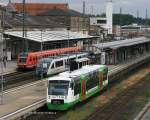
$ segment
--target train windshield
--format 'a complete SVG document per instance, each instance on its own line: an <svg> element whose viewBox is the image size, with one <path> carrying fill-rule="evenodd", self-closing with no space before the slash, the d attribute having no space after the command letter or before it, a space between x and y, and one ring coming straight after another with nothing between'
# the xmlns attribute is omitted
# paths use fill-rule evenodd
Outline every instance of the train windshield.
<svg viewBox="0 0 150 120"><path fill-rule="evenodd" d="M69 81L55 80L51 81L49 81L49 85L48 92L49 95L67 95L68 94L69 82Z"/></svg>
<svg viewBox="0 0 150 120"><path fill-rule="evenodd" d="M20 62L22 63L26 63L27 53L24 53L20 54Z"/></svg>

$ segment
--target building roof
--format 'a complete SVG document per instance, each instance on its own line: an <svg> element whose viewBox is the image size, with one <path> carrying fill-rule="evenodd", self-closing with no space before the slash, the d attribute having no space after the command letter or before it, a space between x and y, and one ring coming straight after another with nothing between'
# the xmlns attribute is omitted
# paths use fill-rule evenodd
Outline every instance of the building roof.
<svg viewBox="0 0 150 120"><path fill-rule="evenodd" d="M38 42L45 42L56 41L68 40L68 37L71 41L72 40L80 39L93 38L93 36L91 36L83 34L76 32L71 32L70 30L68 34L68 31L44 31L41 33L41 31L29 31L28 30L26 39ZM8 35L16 37L22 38L22 31L12 31L10 32L5 32L6 35ZM41 35L42 33L42 41L41 40Z"/></svg>
<svg viewBox="0 0 150 120"><path fill-rule="evenodd" d="M41 16L83 16L83 14L81 14L81 13L71 9L66 10L60 9L57 8L56 10L55 8L53 9L47 10L36 15Z"/></svg>
<svg viewBox="0 0 150 120"><path fill-rule="evenodd" d="M26 28L34 27L39 28L43 27L41 28L65 28L67 25L67 23L63 21L61 20L63 19L56 19L58 18L54 19L53 17L53 19L49 16L26 16L25 25L26 26L28 27ZM12 16L13 15L8 15L6 16L5 17L5 26L7 25L9 27L21 27L21 29L23 24L22 20L22 17L18 15Z"/></svg>
<svg viewBox="0 0 150 120"><path fill-rule="evenodd" d="M140 37L140 38L129 39L116 41L104 43L96 44L93 45L93 47L95 47L99 49L117 49L123 47L131 46L144 43L149 42L150 42L150 39L144 37Z"/></svg>
<svg viewBox="0 0 150 120"><path fill-rule="evenodd" d="M66 3L27 3L25 4L26 8L26 13L30 15L35 15L43 11L56 8L58 9L62 9L65 10L69 9L68 4ZM11 7L12 5L14 9L19 13L23 12L22 11L22 7L23 9L22 5L23 7L22 3L11 3L8 5L10 6L10 4L11 4Z"/></svg>

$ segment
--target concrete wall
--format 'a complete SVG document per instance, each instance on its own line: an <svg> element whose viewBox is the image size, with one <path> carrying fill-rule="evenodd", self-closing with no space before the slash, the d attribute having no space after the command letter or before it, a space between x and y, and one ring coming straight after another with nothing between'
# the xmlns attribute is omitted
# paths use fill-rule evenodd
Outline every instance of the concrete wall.
<svg viewBox="0 0 150 120"><path fill-rule="evenodd" d="M71 17L70 22L70 27L71 31L75 31L79 32L85 30L83 31L88 31L89 27L89 18L87 17Z"/></svg>
<svg viewBox="0 0 150 120"><path fill-rule="evenodd" d="M91 17L90 20L90 25L93 26L100 26L104 28L106 28L107 23L107 19L103 17Z"/></svg>

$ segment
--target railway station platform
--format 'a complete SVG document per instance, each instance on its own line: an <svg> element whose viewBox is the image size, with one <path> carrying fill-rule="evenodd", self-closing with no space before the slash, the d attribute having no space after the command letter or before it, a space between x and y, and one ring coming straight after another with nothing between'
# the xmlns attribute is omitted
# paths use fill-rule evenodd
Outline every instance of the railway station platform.
<svg viewBox="0 0 150 120"><path fill-rule="evenodd" d="M45 79L31 83L15 88L10 89L4 92L3 97L3 104L0 105L0 120L6 120L15 119L20 117L24 115L27 115L38 108L43 106L46 102L46 91L47 83L46 79ZM109 78L111 75L111 80L112 78L118 76L118 74L122 74L123 72L131 70L131 66L133 69L133 65L135 66L139 65L144 61L147 59L150 60L150 54L146 55L148 56L141 57L138 59L133 60L127 63L120 64L116 66L114 65L108 66L109 68ZM1 101L1 96L0 99Z"/></svg>
<svg viewBox="0 0 150 120"><path fill-rule="evenodd" d="M5 68L3 63L3 74L7 74L11 73L16 72L17 65L17 61L8 61L6 62L6 66ZM2 72L1 69L1 62L0 65L0 74Z"/></svg>

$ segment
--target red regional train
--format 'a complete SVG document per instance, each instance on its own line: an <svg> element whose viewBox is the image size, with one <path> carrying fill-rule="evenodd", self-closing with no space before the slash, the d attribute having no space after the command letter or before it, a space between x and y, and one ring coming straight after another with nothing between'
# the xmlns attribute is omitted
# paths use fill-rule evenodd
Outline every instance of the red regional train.
<svg viewBox="0 0 150 120"><path fill-rule="evenodd" d="M63 48L50 50L38 52L32 52L24 53L20 53L18 56L18 60L17 67L18 65L18 70L31 69L35 68L37 64L39 59L41 58L45 58L49 56L55 56L61 54L75 52L79 51L82 49L79 47L70 47L68 48Z"/></svg>

